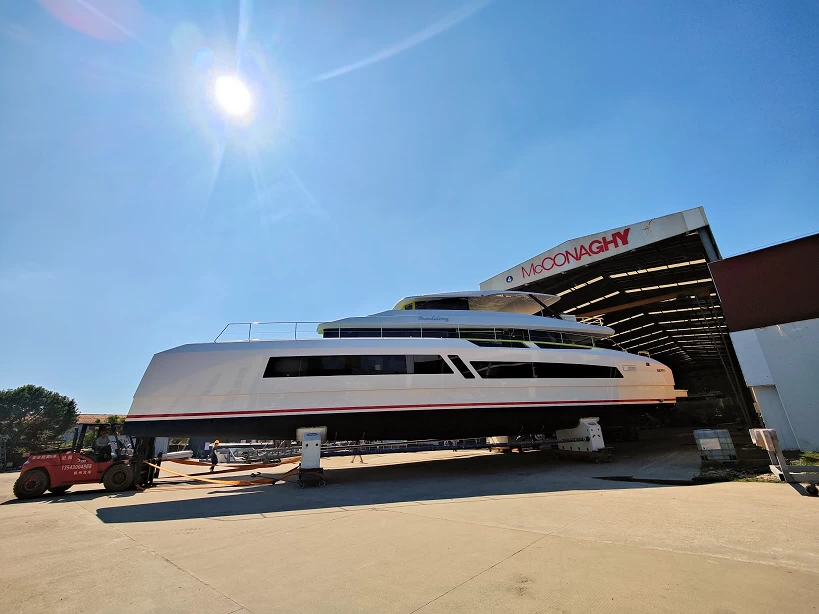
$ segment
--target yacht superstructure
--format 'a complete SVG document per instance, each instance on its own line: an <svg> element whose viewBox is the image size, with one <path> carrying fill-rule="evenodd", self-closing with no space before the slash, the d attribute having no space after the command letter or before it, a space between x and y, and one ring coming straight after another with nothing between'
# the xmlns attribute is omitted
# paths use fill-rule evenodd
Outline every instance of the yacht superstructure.
<svg viewBox="0 0 819 614"><path fill-rule="evenodd" d="M389 311L318 324L316 339L254 340L251 333L244 342L190 344L155 354L138 388L126 423L133 434L290 439L301 426L326 425L329 439L439 438L546 432L575 425L580 416L610 417L671 406L682 393L674 390L673 374L666 366L650 358L618 351L609 339L614 330L556 314L551 307L560 297L522 292L478 291L407 297Z"/></svg>

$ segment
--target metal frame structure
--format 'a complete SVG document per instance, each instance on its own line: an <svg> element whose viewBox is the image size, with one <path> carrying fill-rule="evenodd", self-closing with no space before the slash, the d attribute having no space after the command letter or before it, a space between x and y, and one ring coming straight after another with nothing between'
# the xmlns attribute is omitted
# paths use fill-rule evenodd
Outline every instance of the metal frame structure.
<svg viewBox="0 0 819 614"><path fill-rule="evenodd" d="M751 404L725 323L718 295L709 270L709 263L721 259L709 227L705 227L673 236L581 266L519 284L513 289L561 295L557 311L575 316L579 319L598 318L616 331L613 340L630 352L645 352L670 366L682 388L688 388L693 397L705 390L697 390L696 380L704 374L720 382L721 392L733 399L747 424L757 423L750 409Z"/></svg>
<svg viewBox="0 0 819 614"><path fill-rule="evenodd" d="M589 437L581 437L542 439L521 439L502 443L490 442L485 438L477 438L434 440L414 440L390 442L376 442L364 443L354 442L326 443L321 445L321 458L331 457L439 451L452 451L465 450L534 448L545 446L589 441ZM303 450L301 444L292 446L268 449L276 452L276 458L283 459L301 455ZM261 448L264 444L222 443L218 448Z"/></svg>
<svg viewBox="0 0 819 614"><path fill-rule="evenodd" d="M771 472L781 480L787 483L807 483L806 492L812 496L819 496L819 490L817 486L819 482L819 466L799 465L789 465L782 451L778 436L775 429L750 429L749 431L754 444L764 449L768 452L771 463L770 468Z"/></svg>
<svg viewBox="0 0 819 614"><path fill-rule="evenodd" d="M316 331L316 326L322 322L302 321L270 321L266 322L236 322L228 323L214 340L214 342L258 341L265 340L293 339L318 338L322 337ZM257 333L262 336L254 337L252 332L255 326ZM276 327L272 330L265 331L265 327ZM247 327L247 335L244 334L244 327ZM292 329L292 337L289 330ZM258 332L261 327L261 333Z"/></svg>

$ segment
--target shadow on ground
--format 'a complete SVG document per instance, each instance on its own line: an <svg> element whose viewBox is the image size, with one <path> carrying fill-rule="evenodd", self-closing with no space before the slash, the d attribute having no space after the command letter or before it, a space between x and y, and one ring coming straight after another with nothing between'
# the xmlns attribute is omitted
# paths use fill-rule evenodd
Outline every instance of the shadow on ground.
<svg viewBox="0 0 819 614"><path fill-rule="evenodd" d="M556 459L550 452L532 452L521 454L474 454L469 452L438 460L426 458L383 465L384 457L367 457L370 464L352 466L338 458L325 471L327 487L299 489L295 483L240 488L193 488L168 483L147 494L132 491L113 495L100 488L76 490L62 495L48 495L44 498L49 504L90 501L104 496L113 505L98 510L98 517L105 522L118 523L300 511L364 505L409 504L478 497L561 492L643 488L686 484L699 470L699 457L689 429L652 430L641 435L641 441L615 444L615 462L600 464ZM279 477L286 468L276 468L262 477ZM129 499L132 505L122 505L119 499ZM179 497L180 489L187 491Z"/></svg>
<svg viewBox="0 0 819 614"><path fill-rule="evenodd" d="M441 501L476 497L514 495L583 490L603 490L663 487L655 484L595 479L595 472L600 472L599 466L556 460L547 454L534 452L525 454L489 455L368 467L324 470L328 486L301 489L293 482L269 486L230 489L230 495L223 490L204 492L223 495L171 501L149 502L150 493L137 504L98 509L96 515L105 523L143 522L299 511L342 507Z"/></svg>

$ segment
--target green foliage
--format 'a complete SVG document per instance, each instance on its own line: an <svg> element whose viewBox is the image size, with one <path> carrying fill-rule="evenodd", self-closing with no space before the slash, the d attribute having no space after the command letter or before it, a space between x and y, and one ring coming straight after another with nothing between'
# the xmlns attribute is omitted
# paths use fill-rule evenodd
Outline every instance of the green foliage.
<svg viewBox="0 0 819 614"><path fill-rule="evenodd" d="M790 464L797 465L803 465L814 466L819 465L819 452L802 452L799 458L794 460L790 462Z"/></svg>
<svg viewBox="0 0 819 614"><path fill-rule="evenodd" d="M26 385L14 389L0 390L0 434L8 437L7 445L10 450L31 451L57 445L62 435L76 423L78 412L77 403L72 399L35 385Z"/></svg>
<svg viewBox="0 0 819 614"><path fill-rule="evenodd" d="M91 448L98 435L97 434L97 428L89 426L84 436L81 448Z"/></svg>
<svg viewBox="0 0 819 614"><path fill-rule="evenodd" d="M106 424L117 425L122 425L125 423L125 419L123 416L113 415L109 415L106 420Z"/></svg>

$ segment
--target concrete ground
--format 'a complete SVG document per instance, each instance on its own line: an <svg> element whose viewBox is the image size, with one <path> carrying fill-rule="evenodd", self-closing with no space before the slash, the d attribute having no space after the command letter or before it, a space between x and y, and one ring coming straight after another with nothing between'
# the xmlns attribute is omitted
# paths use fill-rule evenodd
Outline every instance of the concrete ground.
<svg viewBox="0 0 819 614"><path fill-rule="evenodd" d="M22 503L10 499L14 475L0 473L0 612L205 612L219 614L254 612L587 612L807 612L819 609L819 500L785 484L735 483L694 486L672 486L596 479L604 475L672 479L688 473L697 456L689 435L665 447L620 447L616 463L604 465L557 461L542 453L501 455L484 452L439 452L365 457L365 465L343 458L325 459L328 486L301 490L294 483L238 488L173 484L143 492L108 494L91 485L65 494Z"/></svg>

